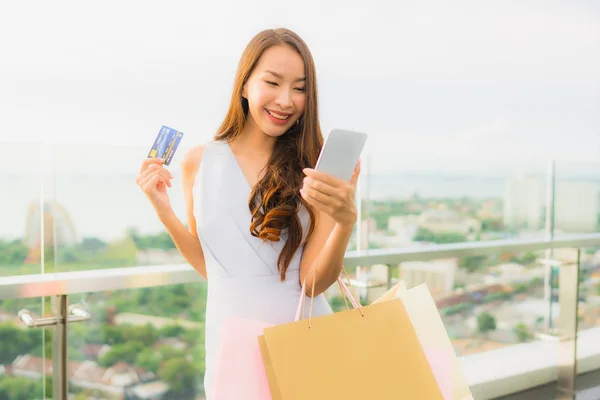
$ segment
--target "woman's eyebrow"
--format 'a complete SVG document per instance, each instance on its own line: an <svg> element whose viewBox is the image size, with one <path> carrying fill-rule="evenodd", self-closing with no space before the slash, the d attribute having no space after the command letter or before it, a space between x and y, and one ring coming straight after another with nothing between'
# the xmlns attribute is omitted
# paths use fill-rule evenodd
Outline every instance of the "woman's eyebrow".
<svg viewBox="0 0 600 400"><path fill-rule="evenodd" d="M284 79L282 75L274 71L270 70L266 70L265 72L270 74L274 76L279 79ZM296 78L295 82L305 81L307 79L305 78L306 77Z"/></svg>

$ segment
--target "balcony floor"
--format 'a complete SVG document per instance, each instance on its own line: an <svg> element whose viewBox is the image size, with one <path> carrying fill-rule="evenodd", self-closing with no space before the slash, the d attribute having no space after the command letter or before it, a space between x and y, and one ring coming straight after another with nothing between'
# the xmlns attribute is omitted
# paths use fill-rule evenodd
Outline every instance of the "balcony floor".
<svg viewBox="0 0 600 400"><path fill-rule="evenodd" d="M577 379L577 393L576 400L596 400L600 399L600 370L596 370L585 374L579 375ZM552 383L522 392L495 399L498 400L552 400L558 398L558 393L556 389L556 384Z"/></svg>

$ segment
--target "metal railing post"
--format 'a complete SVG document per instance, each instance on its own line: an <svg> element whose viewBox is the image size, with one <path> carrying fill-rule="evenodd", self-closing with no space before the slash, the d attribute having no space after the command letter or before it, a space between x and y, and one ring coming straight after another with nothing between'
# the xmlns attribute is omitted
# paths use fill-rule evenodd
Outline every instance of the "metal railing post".
<svg viewBox="0 0 600 400"><path fill-rule="evenodd" d="M551 160L548 165L546 193L546 206L545 227L546 239L550 241L554 238L555 222L555 162ZM552 334L553 324L553 315L552 311L553 299L553 293L552 280L554 270L552 265L547 263L545 267L544 286L544 300L548 302L549 312L546 326L548 334ZM553 248L548 248L545 252L545 256L546 260L552 260L553 256Z"/></svg>
<svg viewBox="0 0 600 400"><path fill-rule="evenodd" d="M56 321L54 328L54 333L52 339L52 346L53 352L52 356L53 374L53 399L58 400L67 400L68 391L67 388L67 302L67 296L62 295L52 297L52 305Z"/></svg>
<svg viewBox="0 0 600 400"><path fill-rule="evenodd" d="M577 256L576 263L566 263L560 267L559 274L559 302L560 306L559 329L560 340L559 345L559 358L557 376L557 387L559 394L559 399L563 400L576 398L577 356L578 314L579 290L579 278L581 258L581 248L577 249Z"/></svg>

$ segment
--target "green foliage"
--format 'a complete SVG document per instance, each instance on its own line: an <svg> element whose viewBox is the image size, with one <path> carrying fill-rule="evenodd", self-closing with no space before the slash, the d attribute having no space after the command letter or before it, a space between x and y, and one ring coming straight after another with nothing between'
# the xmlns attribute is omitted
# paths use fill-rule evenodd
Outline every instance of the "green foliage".
<svg viewBox="0 0 600 400"><path fill-rule="evenodd" d="M466 242L467 240L466 236L458 232L436 233L424 228L419 228L416 233L413 239L415 241L422 241L440 244Z"/></svg>
<svg viewBox="0 0 600 400"><path fill-rule="evenodd" d="M136 342L144 346L150 346L158 340L159 334L156 328L148 322L147 324L140 326L125 324L117 326L106 326L105 331L105 339L106 343L113 345L123 344L132 342Z"/></svg>
<svg viewBox="0 0 600 400"><path fill-rule="evenodd" d="M487 295L483 297L482 301L483 303L492 302L498 300L505 300L511 298L513 295L510 293L500 292L496 292L498 293L492 293Z"/></svg>
<svg viewBox="0 0 600 400"><path fill-rule="evenodd" d="M185 329L182 325L172 324L174 325L169 325L165 326L159 330L159 335L162 337L178 337L182 335L185 331Z"/></svg>
<svg viewBox="0 0 600 400"><path fill-rule="evenodd" d="M7 400L41 399L43 395L43 386L41 381L23 377L4 377L0 376L0 399ZM49 376L46 380L46 397L50 396L52 392L51 380Z"/></svg>
<svg viewBox="0 0 600 400"><path fill-rule="evenodd" d="M146 348L140 352L136 358L135 365L141 368L145 369L154 373L157 374L162 360L161 354L157 353L151 348Z"/></svg>
<svg viewBox="0 0 600 400"><path fill-rule="evenodd" d="M123 343L112 346L110 350L99 359L99 364L103 367L108 367L120 361L125 362L130 364L134 364L138 355L144 347L142 343L135 341L128 341L127 343Z"/></svg>
<svg viewBox="0 0 600 400"><path fill-rule="evenodd" d="M514 326L513 331L519 342L525 342L531 339L533 336L529 329L523 322L519 322Z"/></svg>
<svg viewBox="0 0 600 400"><path fill-rule="evenodd" d="M487 257L482 255L480 256L466 256L461 258L459 262L459 266L463 268L472 273L479 271L485 267L487 262Z"/></svg>
<svg viewBox="0 0 600 400"><path fill-rule="evenodd" d="M192 363L192 362L182 357L175 358L172 358L166 361L160 368L159 375L169 386L171 391L175 392L194 391L196 380L198 376L198 372Z"/></svg>
<svg viewBox="0 0 600 400"><path fill-rule="evenodd" d="M28 247L23 244L20 240L6 241L0 239L0 265L22 265L25 261L27 255L29 251Z"/></svg>
<svg viewBox="0 0 600 400"><path fill-rule="evenodd" d="M446 316L455 314L469 309L473 306L472 305L468 303L462 303L450 306L449 306L439 310L441 314Z"/></svg>
<svg viewBox="0 0 600 400"><path fill-rule="evenodd" d="M503 231L504 229L503 223L501 219L484 219L482 220L481 221L481 227L483 232L494 232Z"/></svg>
<svg viewBox="0 0 600 400"><path fill-rule="evenodd" d="M495 330L496 328L496 320L494 316L486 312L483 312L477 316L477 320L478 330L480 333L484 333Z"/></svg>
<svg viewBox="0 0 600 400"><path fill-rule="evenodd" d="M346 304L342 296L332 296L329 300L330 305L335 313L341 311L346 310Z"/></svg>
<svg viewBox="0 0 600 400"><path fill-rule="evenodd" d="M371 201L370 204L365 203L363 206L364 207L363 214L375 220L377 229L384 230L388 230L388 219L393 216L398 216L416 214L408 210L409 201Z"/></svg>
<svg viewBox="0 0 600 400"><path fill-rule="evenodd" d="M511 257L511 261L517 263L525 265L531 264L535 262L537 260L538 256L536 253L532 252L526 252L525 254L520 257L515 255L516 256Z"/></svg>
<svg viewBox="0 0 600 400"><path fill-rule="evenodd" d="M156 249L167 250L176 249L176 247L170 236L167 232L162 232L152 235L140 235L136 229L132 228L127 231L129 237L131 237L135 244L137 248L141 250L152 249Z"/></svg>
<svg viewBox="0 0 600 400"><path fill-rule="evenodd" d="M42 343L42 331L23 329L16 325L10 322L0 323L0 365L5 364L11 364L17 356L34 352L36 348L41 349ZM40 349L38 353L42 353Z"/></svg>

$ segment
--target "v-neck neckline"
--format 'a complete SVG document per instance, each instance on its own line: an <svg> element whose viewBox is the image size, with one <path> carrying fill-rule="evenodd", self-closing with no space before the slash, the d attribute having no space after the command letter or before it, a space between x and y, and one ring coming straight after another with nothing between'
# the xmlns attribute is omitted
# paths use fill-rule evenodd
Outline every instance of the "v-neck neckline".
<svg viewBox="0 0 600 400"><path fill-rule="evenodd" d="M225 144L228 149L236 168L241 176L250 194L253 191L255 186L258 182L258 179L254 186L249 182L248 178L245 173L234 152L229 141L225 140Z"/></svg>

